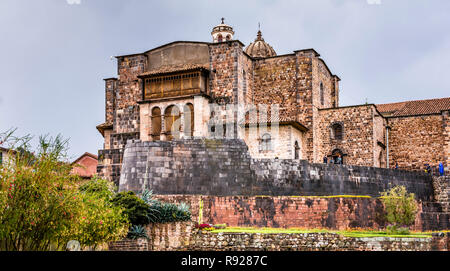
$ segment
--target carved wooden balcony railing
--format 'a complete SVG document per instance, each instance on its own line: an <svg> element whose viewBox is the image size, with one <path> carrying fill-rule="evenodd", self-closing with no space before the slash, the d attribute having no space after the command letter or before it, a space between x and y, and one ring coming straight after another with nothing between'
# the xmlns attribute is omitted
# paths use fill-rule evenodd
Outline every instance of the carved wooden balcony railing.
<svg viewBox="0 0 450 271"><path fill-rule="evenodd" d="M206 93L206 78L201 71L180 74L160 76L155 76L144 79L144 88L145 86L144 99L146 100L163 98L167 98L192 95Z"/></svg>

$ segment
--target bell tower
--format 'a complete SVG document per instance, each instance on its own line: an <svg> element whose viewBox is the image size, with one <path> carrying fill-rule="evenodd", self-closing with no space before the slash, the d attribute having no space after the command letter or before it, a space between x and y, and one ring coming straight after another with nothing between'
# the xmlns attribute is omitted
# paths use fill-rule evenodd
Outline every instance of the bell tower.
<svg viewBox="0 0 450 271"><path fill-rule="evenodd" d="M232 27L224 23L225 18L221 18L221 24L218 25L214 27L211 33L213 40L214 43L222 42L226 41L233 40L233 38L234 32Z"/></svg>

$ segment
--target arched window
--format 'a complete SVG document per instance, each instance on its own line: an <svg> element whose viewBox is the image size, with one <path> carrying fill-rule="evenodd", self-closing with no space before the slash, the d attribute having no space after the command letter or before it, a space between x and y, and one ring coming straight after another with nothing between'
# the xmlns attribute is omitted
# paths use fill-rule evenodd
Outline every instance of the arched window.
<svg viewBox="0 0 450 271"><path fill-rule="evenodd" d="M294 155L295 159L299 159L300 158L299 155L300 148L298 142L299 141L295 141L294 148Z"/></svg>
<svg viewBox="0 0 450 271"><path fill-rule="evenodd" d="M342 140L343 138L343 128L341 124L337 123L336 123L332 125L332 138L336 140Z"/></svg>
<svg viewBox="0 0 450 271"><path fill-rule="evenodd" d="M194 126L194 106L190 103L189 103L184 106L184 134L189 137L191 137L193 136Z"/></svg>
<svg viewBox="0 0 450 271"><path fill-rule="evenodd" d="M267 133L262 136L261 141L260 150L263 151L270 151L271 149L271 144L272 146L271 139L271 135Z"/></svg>
<svg viewBox="0 0 450 271"><path fill-rule="evenodd" d="M227 41L231 40L231 36L229 35L227 35L226 38Z"/></svg>
<svg viewBox="0 0 450 271"><path fill-rule="evenodd" d="M223 41L223 37L220 33L217 37L218 37L218 42L222 42Z"/></svg>
<svg viewBox="0 0 450 271"><path fill-rule="evenodd" d="M321 105L324 105L324 93L323 84L321 81L320 86L320 99Z"/></svg>
<svg viewBox="0 0 450 271"><path fill-rule="evenodd" d="M176 120L180 119L180 112L177 106L172 105L168 107L167 107L165 111L164 117L165 123L165 131L167 135L167 140L171 140L174 138L179 138L179 133L181 126L179 122Z"/></svg>
<svg viewBox="0 0 450 271"><path fill-rule="evenodd" d="M160 140L161 128L161 109L158 107L154 107L151 112L151 130L152 128L151 134L154 140Z"/></svg>

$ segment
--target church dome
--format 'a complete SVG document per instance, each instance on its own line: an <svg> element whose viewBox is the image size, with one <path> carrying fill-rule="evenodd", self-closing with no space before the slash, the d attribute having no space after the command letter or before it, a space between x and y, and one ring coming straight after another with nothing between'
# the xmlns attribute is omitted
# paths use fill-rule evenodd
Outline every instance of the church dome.
<svg viewBox="0 0 450 271"><path fill-rule="evenodd" d="M217 43L218 42L228 41L233 39L234 32L232 27L224 23L224 18L221 18L222 22L218 25L214 27L211 33L211 34L213 38L213 42Z"/></svg>
<svg viewBox="0 0 450 271"><path fill-rule="evenodd" d="M259 29L257 36L257 37L253 43L249 44L245 50L245 54L246 53L252 57L257 58L263 58L275 56L277 55L274 49L267 43L266 43L262 37L262 33Z"/></svg>

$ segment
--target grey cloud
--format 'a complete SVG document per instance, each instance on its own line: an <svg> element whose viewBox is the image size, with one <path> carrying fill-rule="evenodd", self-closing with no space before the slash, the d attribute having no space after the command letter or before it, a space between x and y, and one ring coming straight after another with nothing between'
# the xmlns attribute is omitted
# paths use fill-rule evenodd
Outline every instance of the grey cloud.
<svg viewBox="0 0 450 271"><path fill-rule="evenodd" d="M102 145L102 137L94 127L104 121L104 85L103 78L115 76L117 71L116 62L110 60L110 56L144 51L175 40L192 40L209 41L211 28L223 17L235 28L236 38L247 44L255 39L259 21L265 40L270 43L279 54L285 54L301 48L316 48L332 71L341 77L341 105L364 103L366 98L370 102L381 103L448 96L450 84L446 77L450 64L450 45L448 31L450 23L450 0L382 0L380 5L369 5L366 0L331 0L229 1L224 5L223 1L200 0L194 1L82 0L80 5L70 5L64 0L1 0L0 5L0 27L2 62L0 66L0 78L1 82L0 131L19 126L19 131L36 135L49 133L55 135L59 133L71 138L71 155L75 157L87 151L95 153Z"/></svg>

